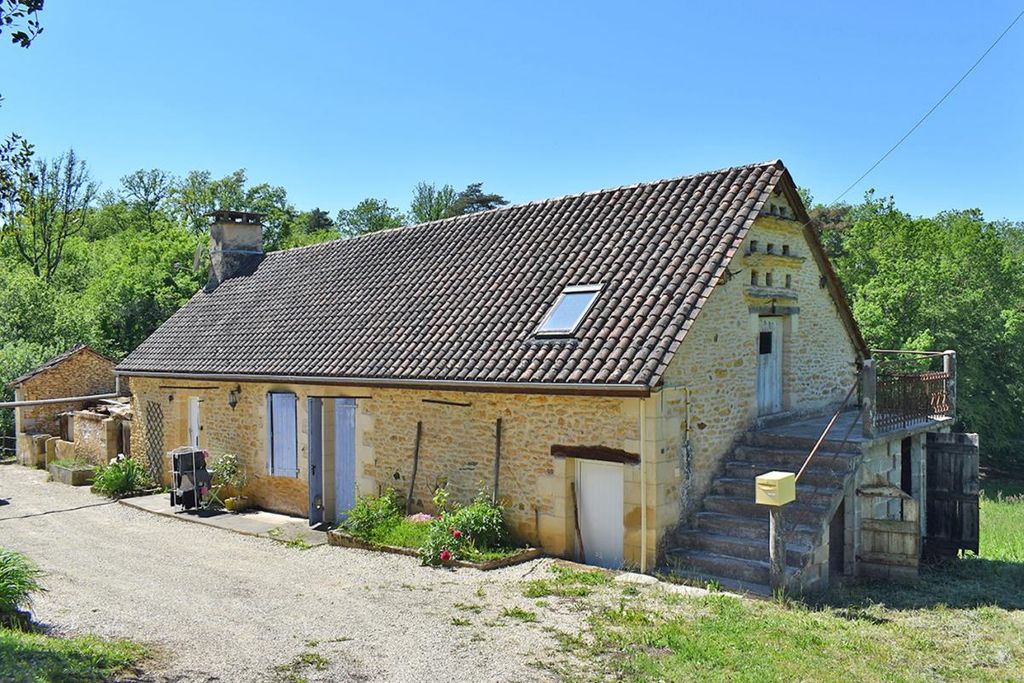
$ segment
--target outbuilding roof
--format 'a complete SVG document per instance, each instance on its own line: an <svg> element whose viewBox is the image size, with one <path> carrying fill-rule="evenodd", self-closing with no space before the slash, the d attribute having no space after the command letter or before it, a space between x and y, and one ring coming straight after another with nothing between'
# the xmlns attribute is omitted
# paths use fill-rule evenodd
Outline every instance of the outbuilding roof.
<svg viewBox="0 0 1024 683"><path fill-rule="evenodd" d="M630 388L645 391L655 386L762 206L777 187L795 188L784 165L778 160L677 178L550 199L268 254L252 275L228 280L211 291L200 291L116 367L122 373L336 380L341 383L476 384L534 387ZM538 336L537 329L565 287L594 284L602 287L573 335L562 337Z"/></svg>

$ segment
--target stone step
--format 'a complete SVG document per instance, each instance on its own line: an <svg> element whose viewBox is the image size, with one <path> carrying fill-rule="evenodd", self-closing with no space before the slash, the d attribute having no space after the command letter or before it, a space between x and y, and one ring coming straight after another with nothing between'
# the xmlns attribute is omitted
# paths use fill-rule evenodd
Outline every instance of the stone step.
<svg viewBox="0 0 1024 683"><path fill-rule="evenodd" d="M746 432L742 442L747 445L803 451L805 458L815 444L818 438L807 438L776 434L764 431ZM855 454L861 452L858 444L854 442L841 442L844 434L842 433L825 441L820 448L820 452L831 452L840 451Z"/></svg>
<svg viewBox="0 0 1024 683"><path fill-rule="evenodd" d="M748 559L694 549L683 549L666 555L666 560L669 565L679 570L717 579L729 579L746 584L769 585L769 561ZM795 568L787 567L787 574L795 574Z"/></svg>
<svg viewBox="0 0 1024 683"><path fill-rule="evenodd" d="M735 496L750 500L755 500L755 477L742 478L720 477L712 483L712 493L719 495ZM808 503L813 505L830 506L835 496L841 493L841 489L835 486L816 486L804 483L804 477L797 486L797 501Z"/></svg>
<svg viewBox="0 0 1024 683"><path fill-rule="evenodd" d="M705 511L758 519L768 519L769 510L767 506L757 504L753 500L736 496L712 495L705 496L703 507ZM791 523L819 524L825 522L830 508L823 506L817 506L799 500L785 506L784 513L785 519Z"/></svg>
<svg viewBox="0 0 1024 683"><path fill-rule="evenodd" d="M765 463L740 460L731 460L726 463L724 473L727 478L754 480L757 476L773 470L791 471L772 463ZM844 486L850 472L846 470L834 470L813 466L808 468L800 480L800 485L810 485L820 487L835 487Z"/></svg>
<svg viewBox="0 0 1024 683"><path fill-rule="evenodd" d="M811 451L772 448L739 444L735 447L731 457L738 460L748 460L754 462L768 462L781 465L783 469L790 471L798 471ZM809 467L826 467L831 469L850 468L856 464L858 454L842 452L837 453L823 452L819 451L811 461Z"/></svg>
<svg viewBox="0 0 1024 683"><path fill-rule="evenodd" d="M685 530L677 532L674 539L678 547L671 547L666 551L666 555L679 551L691 549L702 550L718 554L754 560L766 560L769 556L769 546L768 539L753 539L696 530ZM811 546L805 543L787 543L787 565L800 568L811 554Z"/></svg>
<svg viewBox="0 0 1024 683"><path fill-rule="evenodd" d="M695 516L696 521L695 525L696 529L712 533L751 539L768 541L769 525L767 512L761 519L718 513L716 512L702 511ZM791 520L786 520L785 527L785 535L787 543L800 544L810 546L819 541L822 530L819 526L814 526L796 522Z"/></svg>

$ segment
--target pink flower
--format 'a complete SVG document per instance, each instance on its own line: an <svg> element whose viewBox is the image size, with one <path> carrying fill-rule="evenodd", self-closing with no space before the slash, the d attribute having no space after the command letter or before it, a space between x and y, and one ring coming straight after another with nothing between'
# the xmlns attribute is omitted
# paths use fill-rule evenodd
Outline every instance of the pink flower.
<svg viewBox="0 0 1024 683"><path fill-rule="evenodd" d="M458 539L462 537L462 533L461 531L457 529L453 529L452 533L454 538Z"/></svg>
<svg viewBox="0 0 1024 683"><path fill-rule="evenodd" d="M451 554L449 550L443 549L440 554L441 561L445 563L449 562L451 558Z"/></svg>

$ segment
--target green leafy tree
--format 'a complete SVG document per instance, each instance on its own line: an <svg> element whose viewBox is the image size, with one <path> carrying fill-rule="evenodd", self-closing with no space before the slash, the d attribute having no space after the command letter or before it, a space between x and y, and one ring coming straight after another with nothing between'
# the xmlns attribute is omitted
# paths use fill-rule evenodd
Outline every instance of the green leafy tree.
<svg viewBox="0 0 1024 683"><path fill-rule="evenodd" d="M336 221L337 229L342 237L351 237L387 229L399 227L405 223L406 219L399 209L390 206L386 200L368 198L361 201L351 209L342 209L338 214Z"/></svg>
<svg viewBox="0 0 1024 683"><path fill-rule="evenodd" d="M36 163L31 174L23 177L19 191L23 211L12 217L10 225L17 251L37 276L50 281L60 265L69 239L83 230L87 216L97 192L97 185L91 179L85 161L78 158L73 149L49 162L43 160Z"/></svg>
<svg viewBox="0 0 1024 683"><path fill-rule="evenodd" d="M493 193L485 193L482 189L482 183L478 182L469 185L459 194L455 209L457 214L465 214L494 209L509 203L503 196Z"/></svg>

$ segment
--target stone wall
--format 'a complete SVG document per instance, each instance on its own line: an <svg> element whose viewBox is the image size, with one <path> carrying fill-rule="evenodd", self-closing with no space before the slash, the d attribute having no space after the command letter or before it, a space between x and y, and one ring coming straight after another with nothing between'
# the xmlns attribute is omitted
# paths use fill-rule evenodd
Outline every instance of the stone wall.
<svg viewBox="0 0 1024 683"><path fill-rule="evenodd" d="M658 535L662 538L665 530L696 511L732 445L759 419L756 392L758 352L756 346L760 315L774 312L783 318L783 410L792 414L820 412L838 404L855 380L857 353L828 288L822 286L820 272L798 222L763 216L756 220L729 267L734 276L713 290L664 375L662 390L656 396L661 423L654 429L658 436ZM765 288L765 273L772 273L772 288ZM757 284L753 285L750 274L757 269ZM751 245L756 241L757 251L751 254ZM766 253L770 243L773 254Z"/></svg>
<svg viewBox="0 0 1024 683"><path fill-rule="evenodd" d="M118 448L121 420L109 416L87 411L79 411L74 414L74 427L73 440L75 457L99 465L106 465L110 460L118 455Z"/></svg>
<svg viewBox="0 0 1024 683"><path fill-rule="evenodd" d="M499 490L511 526L519 537L554 554L571 555L574 550L570 486L575 470L574 460L551 457L551 445L601 445L638 453L639 404L637 399L450 392L257 383L211 382L133 378L132 456L146 463L152 425L146 405L155 403L163 417L159 444L165 483L170 479L166 452L187 442L187 406L189 396L200 397L200 445L215 457L229 451L242 457L253 480L246 492L262 508L304 516L308 513L308 397L356 396L356 484L359 495L375 495L390 487L407 496L412 467L417 421L423 422L419 465L413 497L415 509L432 509L431 497L435 486L446 484L454 501L467 502L479 491L492 491L496 419L502 418L502 448ZM297 395L298 477L284 477L267 475L266 395L270 391L290 391ZM624 466L625 557L628 564L639 563L639 466ZM237 407L228 406L229 391L239 389Z"/></svg>
<svg viewBox="0 0 1024 683"><path fill-rule="evenodd" d="M26 380L18 386L18 400L37 400L70 396L81 396L114 392L115 388L114 366L113 362L87 349L82 349L53 366ZM17 420L20 432L59 434L59 414L66 411L81 409L87 402L74 402L17 408Z"/></svg>

